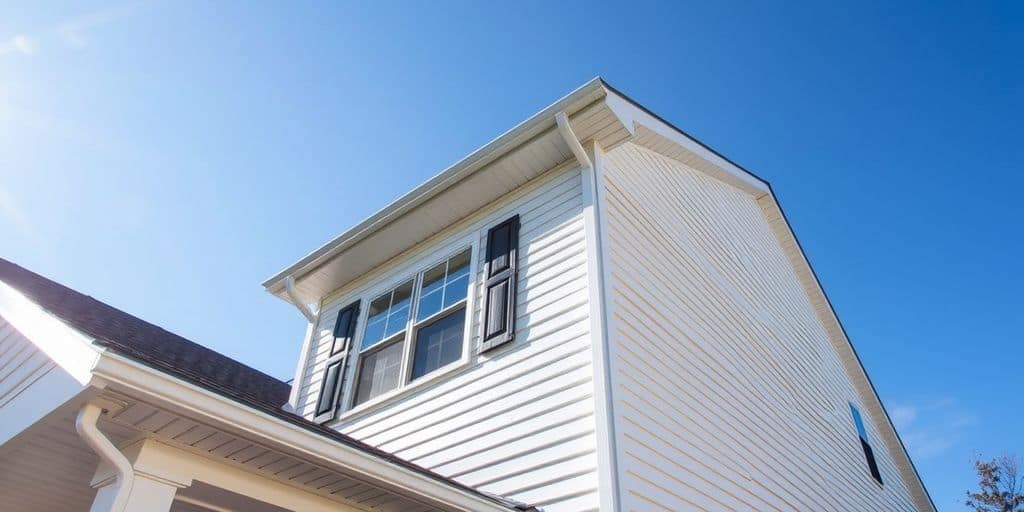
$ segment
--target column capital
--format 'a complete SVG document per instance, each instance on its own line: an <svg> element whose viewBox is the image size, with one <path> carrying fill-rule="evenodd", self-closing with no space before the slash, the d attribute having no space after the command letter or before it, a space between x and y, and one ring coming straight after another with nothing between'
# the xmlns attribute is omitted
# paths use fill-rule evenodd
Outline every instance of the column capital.
<svg viewBox="0 0 1024 512"><path fill-rule="evenodd" d="M180 451L153 439L143 438L123 448L122 452L132 465L135 475L141 477L178 488L184 488L192 485L192 476L186 468L180 462ZM91 487L98 488L108 485L117 477L114 468L105 462L101 462L96 471L90 483Z"/></svg>

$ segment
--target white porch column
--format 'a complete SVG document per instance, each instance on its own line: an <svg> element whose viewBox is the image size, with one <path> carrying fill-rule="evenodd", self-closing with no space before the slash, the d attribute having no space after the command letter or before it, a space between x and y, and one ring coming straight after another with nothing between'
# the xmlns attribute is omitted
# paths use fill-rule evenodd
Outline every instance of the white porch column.
<svg viewBox="0 0 1024 512"><path fill-rule="evenodd" d="M90 512L168 512L172 506L177 490L191 485L192 479L180 466L164 445L151 440L142 440L124 449L124 455L133 465L133 477L126 504L124 510L112 510L113 502L118 491L118 485L113 468L104 463L100 464L92 480L92 486L98 490Z"/></svg>
<svg viewBox="0 0 1024 512"><path fill-rule="evenodd" d="M169 482L156 480L136 472L125 507L123 512L169 512L178 488L185 487ZM111 509L118 485L112 482L98 489L90 512L122 512Z"/></svg>

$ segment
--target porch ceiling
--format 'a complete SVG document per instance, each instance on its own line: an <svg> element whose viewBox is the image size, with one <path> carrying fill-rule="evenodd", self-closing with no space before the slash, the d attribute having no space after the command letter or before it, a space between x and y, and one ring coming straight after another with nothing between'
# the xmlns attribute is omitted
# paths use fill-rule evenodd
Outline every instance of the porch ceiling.
<svg viewBox="0 0 1024 512"><path fill-rule="evenodd" d="M410 497L397 490L369 482L342 469L313 464L282 447L247 439L243 436L197 421L182 413L139 401L119 393L107 391L101 396L106 402L124 405L119 409L104 415L99 424L101 431L121 449L143 438L154 439L215 463L225 464L337 503L339 511L424 512L447 510L418 497ZM96 492L89 486L99 462L95 454L82 442L75 429L73 416L49 418L35 425L14 443L0 452L0 501L12 510L29 510L43 512L89 510ZM205 512L223 510L241 510L257 512L279 512L285 509L201 482L196 481L192 486L179 491L172 512Z"/></svg>

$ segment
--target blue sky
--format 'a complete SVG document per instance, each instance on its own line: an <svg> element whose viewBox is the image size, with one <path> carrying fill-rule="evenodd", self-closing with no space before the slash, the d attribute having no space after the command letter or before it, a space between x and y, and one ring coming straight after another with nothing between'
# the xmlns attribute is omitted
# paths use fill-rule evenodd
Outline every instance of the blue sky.
<svg viewBox="0 0 1024 512"><path fill-rule="evenodd" d="M486 5L482 2L305 4L287 9L250 2L150 2L130 3L37 2L0 5L0 255L285 379L292 377L304 324L297 311L262 291L260 281L593 76L600 74L625 93L771 181L941 511L960 510L963 493L972 483L971 453L1024 452L1021 313L1024 134L1024 5L1019 2L834 3L828 7L790 3L638 3L633 7L587 2Z"/></svg>

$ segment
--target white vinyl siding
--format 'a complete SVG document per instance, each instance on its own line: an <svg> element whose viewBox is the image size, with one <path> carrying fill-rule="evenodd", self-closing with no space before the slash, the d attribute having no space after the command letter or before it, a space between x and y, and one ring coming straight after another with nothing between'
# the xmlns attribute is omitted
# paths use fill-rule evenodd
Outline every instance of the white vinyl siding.
<svg viewBox="0 0 1024 512"><path fill-rule="evenodd" d="M887 450L879 444L876 456L886 486L877 485L867 470L847 404L858 396L756 198L655 152L627 143L609 152L603 162L610 312L609 335L612 348L612 385L622 509L627 510L915 510L911 497ZM864 418L871 437L878 438L874 421Z"/></svg>
<svg viewBox="0 0 1024 512"><path fill-rule="evenodd" d="M543 507L546 512L594 510L598 507L589 313L580 169L563 165L421 245L416 250L325 300L305 370L301 375L298 413L311 417L338 310L378 283L410 275L414 265L430 263L434 253L441 255L469 233L478 238L471 306L470 354L468 363L434 379L431 374L411 384L412 390L347 418L344 411L335 427L374 446L482 490ZM478 355L482 306L481 286L487 229L518 213L520 220L515 341Z"/></svg>
<svg viewBox="0 0 1024 512"><path fill-rule="evenodd" d="M55 363L34 344L25 337L4 319L0 316L0 410L5 406L33 383L55 367Z"/></svg>

